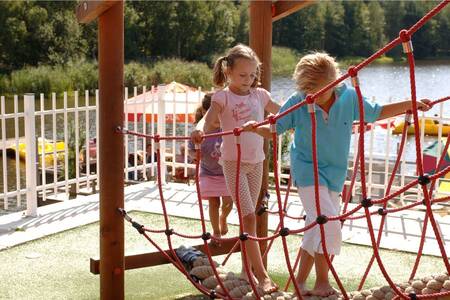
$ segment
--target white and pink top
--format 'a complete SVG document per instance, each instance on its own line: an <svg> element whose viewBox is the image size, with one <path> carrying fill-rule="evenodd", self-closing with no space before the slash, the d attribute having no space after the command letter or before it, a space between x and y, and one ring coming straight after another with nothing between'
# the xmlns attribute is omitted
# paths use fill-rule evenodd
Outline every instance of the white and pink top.
<svg viewBox="0 0 450 300"><path fill-rule="evenodd" d="M229 90L228 87L214 93L212 100L218 104L220 108L220 112L219 116L221 127L223 131L228 131L241 126L249 121L254 121L261 122L264 118L264 111L271 98L269 92L261 88L251 88L249 94L244 96L238 95ZM257 163L263 161L265 157L263 149L263 137L251 132L242 132L240 140L241 146L241 161L247 163ZM235 139L234 135L225 135L221 147L221 156L220 161L237 161L237 152Z"/></svg>

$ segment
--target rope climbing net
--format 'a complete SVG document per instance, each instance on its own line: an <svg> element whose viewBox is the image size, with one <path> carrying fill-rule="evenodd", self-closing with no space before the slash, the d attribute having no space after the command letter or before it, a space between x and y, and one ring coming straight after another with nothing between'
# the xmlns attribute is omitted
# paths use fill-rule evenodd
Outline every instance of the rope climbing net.
<svg viewBox="0 0 450 300"><path fill-rule="evenodd" d="M200 147L196 144L196 185L201 227L201 234L195 235L184 234L171 228L163 193L161 175L161 167L159 143L165 140L190 140L189 136L170 136L148 135L118 127L118 132L153 140L156 146L158 178L157 182L164 220L164 229L150 229L136 222L122 209L120 210L124 217L169 261L201 292L213 298L235 299L225 281L212 257L208 241L212 240L218 243L231 242L235 245L226 258L224 263L235 249L240 246L246 273L251 274L246 249L246 241L265 241L269 242L264 254L267 255L276 238L281 238L283 250L289 277L286 289L292 280L298 299L302 299L301 293L295 279L294 273L299 263L300 251L292 265L286 239L288 235L299 234L318 226L320 230L322 249L333 277L344 299L351 299L333 265L333 257L328 254L324 224L330 221L340 221L342 225L349 220L366 219L370 237L373 253L359 284L359 290L362 288L374 262L376 261L393 294L393 299L424 299L450 296L450 290L421 294L405 289L394 283L387 271L379 253L379 248L387 215L421 205L425 205L426 211L417 256L412 270L409 276L409 281L415 277L422 255L428 223L430 224L438 245L447 274L450 275L450 265L441 234L431 207L435 203L449 202L450 197L433 198L433 193L437 179L450 171L450 166L442 168L445 155L450 145L450 137L448 137L434 175L424 174L421 144L419 130L414 130L417 178L391 194L391 188L400 163L407 136L408 126L413 125L419 129L419 120L417 109L415 70L415 62L411 37L428 21L445 7L450 1L446 0L440 3L409 29L400 30L399 36L358 65L350 67L346 73L314 94L308 96L302 101L283 112L268 118L256 126L270 125L272 137L276 199L278 210L265 212L279 215L279 224L273 234L267 237L252 236L244 232L239 195L239 177L241 158L240 136L242 132L242 128L216 133L203 135L206 139L220 136L235 135L237 158L237 169L235 197L239 221L239 235L231 238L216 238L207 231L199 185L199 165L201 157ZM409 66L409 76L412 104L412 109L406 113L404 126L397 157L383 199L372 199L368 197L365 172L364 136L365 126L359 126L358 149L349 190L353 189L357 174L360 174L362 201L349 211L348 206L351 193L343 193L343 210L341 215L332 216L323 215L319 203L319 183L317 153L316 117L314 107L315 100L327 91L334 88L343 81L350 78L358 97L359 109L359 124L365 124L363 99L358 78L359 71L401 43ZM304 218L290 215L286 211L290 182L283 202L280 190L277 155L277 141L276 124L278 119L305 105L308 106L312 130L312 155L314 168L315 200L317 219L307 226L297 229L290 229L285 226L285 218L298 219ZM207 262L211 267L211 274L215 279L217 289L211 289L200 283L197 278L187 271L173 246L173 236L203 241ZM424 199L398 208L386 208L389 201L415 186L419 186ZM169 251L165 251L151 238L149 234L166 234ZM249 276L250 287L257 300L262 296L251 276ZM377 236L372 219L376 214L381 217ZM447 101L450 97L445 97L431 102L431 106ZM362 210L363 214L357 216L353 215ZM376 204L378 209L370 208Z"/></svg>

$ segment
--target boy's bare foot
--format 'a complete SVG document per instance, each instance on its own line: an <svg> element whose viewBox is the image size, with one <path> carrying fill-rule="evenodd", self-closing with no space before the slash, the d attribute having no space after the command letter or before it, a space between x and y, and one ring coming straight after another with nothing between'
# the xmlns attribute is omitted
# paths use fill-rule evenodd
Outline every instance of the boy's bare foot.
<svg viewBox="0 0 450 300"><path fill-rule="evenodd" d="M306 288L306 283L297 283L299 289L301 294L301 296L309 296L311 295L311 291ZM297 293L295 292L294 295L296 297L298 297ZM295 291L295 289L293 290Z"/></svg>
<svg viewBox="0 0 450 300"><path fill-rule="evenodd" d="M221 235L226 235L228 232L228 226L227 222L226 217L223 217L225 216L221 214L219 218L220 223L220 227Z"/></svg>
<svg viewBox="0 0 450 300"><path fill-rule="evenodd" d="M270 294L278 290L279 289L278 285L273 282L270 278L265 278L257 285L263 290L264 294Z"/></svg>
<svg viewBox="0 0 450 300"><path fill-rule="evenodd" d="M310 291L310 294L316 296L323 297L327 297L338 293L337 292L328 282L326 283L316 283L314 289Z"/></svg>

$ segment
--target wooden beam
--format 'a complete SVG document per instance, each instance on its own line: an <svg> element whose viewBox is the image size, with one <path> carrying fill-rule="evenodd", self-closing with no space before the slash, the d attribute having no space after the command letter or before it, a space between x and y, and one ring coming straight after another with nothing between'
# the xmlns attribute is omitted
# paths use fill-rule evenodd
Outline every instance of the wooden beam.
<svg viewBox="0 0 450 300"><path fill-rule="evenodd" d="M311 5L315 3L315 1L291 1L281 0L274 3L273 2L273 7L272 20L273 22L283 18L301 9Z"/></svg>
<svg viewBox="0 0 450 300"><path fill-rule="evenodd" d="M116 133L116 127L123 126L124 118L124 109L123 105L124 85L124 2L120 1L101 14L98 19L99 83L99 101L98 105L99 115L99 135L98 143L99 147L100 191L99 203L100 217L100 257L102 261L100 280L100 300L125 299L124 286L124 220L117 208L124 208L124 179L123 175L124 159L124 136Z"/></svg>
<svg viewBox="0 0 450 300"><path fill-rule="evenodd" d="M116 4L122 1L106 1L100 0L98 1L81 1L79 5L77 6L76 10L76 14L78 22L83 23L89 23L97 18L107 10Z"/></svg>
<svg viewBox="0 0 450 300"><path fill-rule="evenodd" d="M125 256L125 270L154 266L171 263L162 253L158 251L156 252L146 253L134 255ZM236 242L231 241L227 241L222 243L220 247L212 245L209 246L211 252L213 256L228 254L232 249L235 243ZM100 260L92 258L90 260L90 272L94 274L100 274ZM204 244L192 246L205 254ZM172 254L170 250L165 250L166 254L173 258ZM239 246L232 252L237 252L241 251Z"/></svg>
<svg viewBox="0 0 450 300"><path fill-rule="evenodd" d="M250 47L255 51L262 63L261 69L262 69L261 79L262 87L269 91L271 88L271 69L272 63L271 59L272 53L272 3L269 1L250 1L250 28L249 37ZM259 207L264 199L268 186L268 148L269 144L267 138L264 141L264 151L266 155L266 158L263 164L263 172L262 183L257 205ZM261 216L257 216L257 227L256 229L258 237L266 237L268 234L268 214L264 212ZM259 243L262 254L264 253L267 246L267 241L261 241ZM267 256L264 260L264 265L267 266Z"/></svg>

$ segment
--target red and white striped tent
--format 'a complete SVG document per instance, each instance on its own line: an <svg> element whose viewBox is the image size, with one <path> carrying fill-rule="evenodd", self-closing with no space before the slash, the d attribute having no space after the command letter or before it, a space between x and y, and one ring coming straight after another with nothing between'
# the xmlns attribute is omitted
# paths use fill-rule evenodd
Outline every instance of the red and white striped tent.
<svg viewBox="0 0 450 300"><path fill-rule="evenodd" d="M164 102L164 109L165 119L167 123L173 123L174 117L177 123L182 123L186 122L190 123L194 123L195 119L195 111L200 104L205 93L195 88L174 81L169 84L164 86L163 90L165 94L161 97ZM159 110L158 96L159 98L158 88L157 87L138 95L125 100L125 113L129 122L141 122L144 115L146 123L157 122L160 113Z"/></svg>

